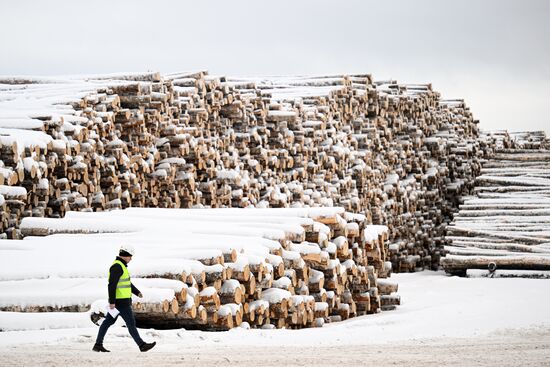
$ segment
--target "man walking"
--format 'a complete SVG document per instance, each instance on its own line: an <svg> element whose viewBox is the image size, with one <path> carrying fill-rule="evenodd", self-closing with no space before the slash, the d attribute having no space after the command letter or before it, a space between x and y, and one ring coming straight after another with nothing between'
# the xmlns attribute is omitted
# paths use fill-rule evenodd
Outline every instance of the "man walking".
<svg viewBox="0 0 550 367"><path fill-rule="evenodd" d="M124 245L120 248L119 255L113 263L109 270L108 292L109 296L109 310L118 310L119 314L113 317L109 311L100 327L95 344L92 350L98 352L111 352L103 347L103 340L110 326L114 324L119 315L123 318L130 334L139 347L141 352L146 352L155 346L157 342L147 343L142 340L136 327L134 315L131 306L132 302L131 298L133 293L139 297L143 297L141 293L131 282L127 266L134 254L134 250L132 246Z"/></svg>

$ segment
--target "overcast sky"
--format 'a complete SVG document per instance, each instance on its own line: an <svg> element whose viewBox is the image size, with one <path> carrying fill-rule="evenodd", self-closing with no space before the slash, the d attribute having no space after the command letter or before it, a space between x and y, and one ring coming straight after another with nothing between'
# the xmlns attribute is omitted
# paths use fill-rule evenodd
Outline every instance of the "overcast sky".
<svg viewBox="0 0 550 367"><path fill-rule="evenodd" d="M393 78L403 82L429 82L446 97L465 99L484 129L534 130L543 129L550 133L550 118L547 110L550 105L550 1L457 0L349 1L300 0L200 1L133 0L57 1L0 0L0 74L28 74L41 75L156 70L161 72L204 69L213 74L236 75L262 75L344 73L371 73L377 79Z"/></svg>

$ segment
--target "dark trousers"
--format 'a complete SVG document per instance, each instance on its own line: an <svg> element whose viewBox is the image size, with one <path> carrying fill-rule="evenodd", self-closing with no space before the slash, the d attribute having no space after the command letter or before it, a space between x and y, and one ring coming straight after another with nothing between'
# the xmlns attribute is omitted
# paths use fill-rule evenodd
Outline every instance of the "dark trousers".
<svg viewBox="0 0 550 367"><path fill-rule="evenodd" d="M134 315L132 310L131 305L118 306L117 304L116 308L120 312L115 319L108 312L106 317L100 327L99 330L96 341L96 344L103 344L103 341L109 327L113 325L118 317L121 316L125 322L128 330L130 334L138 346L140 346L145 343L141 338L136 327Z"/></svg>

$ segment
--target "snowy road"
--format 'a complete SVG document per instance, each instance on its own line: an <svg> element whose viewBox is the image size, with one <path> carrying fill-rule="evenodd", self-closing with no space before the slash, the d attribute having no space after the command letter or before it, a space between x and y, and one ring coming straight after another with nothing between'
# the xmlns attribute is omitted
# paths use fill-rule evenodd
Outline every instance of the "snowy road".
<svg viewBox="0 0 550 367"><path fill-rule="evenodd" d="M183 343L176 352L172 345L162 345L145 354L140 354L130 342L122 343L112 343L112 353L100 354L90 351L91 343L83 341L66 345L38 346L16 346L0 349L0 365L24 367L29 366L92 366L123 365L139 367L144 366L261 366L265 367L278 366L332 366L336 365L355 366L489 366L507 367L550 366L550 331L530 330L526 332L517 331L480 337L456 339L446 338L418 341L401 342L378 345L323 347L293 347L287 346L283 348L270 347L224 346L187 346Z"/></svg>
<svg viewBox="0 0 550 367"><path fill-rule="evenodd" d="M90 351L97 329L89 326L84 314L61 314L46 321L20 319L21 315L0 313L0 329L7 330L76 325L81 327L67 329L12 331L0 332L0 366L65 365L91 366L134 360L134 365L210 365L214 364L247 366L296 365L327 365L337 363L349 365L379 363L401 365L485 365L500 366L531 365L535 366L550 365L550 282L546 280L520 279L470 279L445 276L443 273L424 272L415 274L397 274L391 278L397 280L403 304L395 311L366 316L328 325L320 329L286 330L245 330L240 328L221 333L178 330L162 331L142 330L145 341L156 340L159 344L152 352L145 354L138 353L125 329L120 327L110 330L104 345L114 352L107 355L98 355Z"/></svg>

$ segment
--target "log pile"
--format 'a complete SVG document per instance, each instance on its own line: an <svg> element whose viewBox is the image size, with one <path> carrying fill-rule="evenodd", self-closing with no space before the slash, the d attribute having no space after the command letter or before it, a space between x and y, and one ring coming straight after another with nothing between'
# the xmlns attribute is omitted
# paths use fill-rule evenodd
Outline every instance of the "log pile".
<svg viewBox="0 0 550 367"><path fill-rule="evenodd" d="M481 159L493 147L479 140L477 123L462 100L442 100L430 85L406 85L391 81L375 82L370 75L252 79L219 77L198 72L162 75L154 73L99 76L77 79L4 78L0 80L0 202L1 209L0 232L7 238L22 238L19 223L26 217L63 218L68 211L100 211L133 207L184 208L199 207L300 207L339 206L350 212L365 214L369 223L389 226L389 258L395 271L413 271L426 268L436 269L443 254L445 228L458 204L458 197L472 191L474 178L479 172Z"/></svg>
<svg viewBox="0 0 550 367"><path fill-rule="evenodd" d="M457 275L467 275L469 269L484 269L486 276L497 277L523 276L528 277L547 277L545 271L550 270L550 143L543 132L509 134L501 132L487 135L487 139L493 139L497 148L483 165L480 176L476 179L475 195L464 199L459 212L447 230L450 245L445 248L450 254L441 261L446 272ZM480 271L469 271L474 276L479 276Z"/></svg>
<svg viewBox="0 0 550 367"><path fill-rule="evenodd" d="M341 208L262 209L143 209L133 208L117 211L89 213L70 212L62 219L24 218L20 229L28 236L19 244L21 251L13 251L13 241L0 239L0 311L80 311L91 307L95 318L104 311L105 301L94 301L106 292L105 273L122 243L131 243L137 252L129 266L133 281L146 298L133 300L138 325L144 327L225 330L244 324L253 328L290 328L319 327L326 323L393 309L400 303L396 284L386 279L391 273L391 263L385 260L388 255L388 227L368 224L365 216L346 212ZM86 262L55 262L65 251L86 254ZM35 265L31 258L39 258L41 266ZM43 264L56 263L54 267Z"/></svg>

